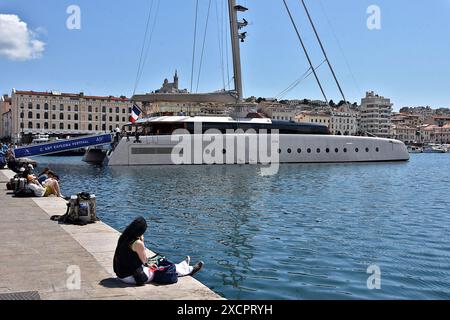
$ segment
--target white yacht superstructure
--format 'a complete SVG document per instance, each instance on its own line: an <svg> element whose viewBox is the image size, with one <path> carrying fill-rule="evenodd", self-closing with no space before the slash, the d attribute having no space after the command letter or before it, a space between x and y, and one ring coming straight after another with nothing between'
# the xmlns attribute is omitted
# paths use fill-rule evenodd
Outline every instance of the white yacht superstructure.
<svg viewBox="0 0 450 320"><path fill-rule="evenodd" d="M270 144L266 154L279 153L273 161L279 163L323 163L405 161L409 160L409 154L405 145L397 140L368 137L338 136L330 135L327 127L319 125L281 121L274 121L264 118L249 118L237 120L229 117L189 117L167 116L142 119L132 125L137 131L137 136L123 137L112 151L108 153L105 159L105 165L160 165L181 164L220 164L259 163L263 162L254 151L255 145L250 142L255 141L262 136L262 130L266 130L268 137L272 133L276 139L276 147L271 149ZM173 156L179 154L187 156L184 163L176 163ZM236 150L238 139L245 140L241 150ZM216 146L220 146L213 161L210 156ZM185 147L180 147L180 140L188 141L189 150ZM176 129L182 129L186 132L171 134ZM196 132L196 126L202 125L202 131ZM193 146L201 146L196 151ZM275 129L278 133L274 134Z"/></svg>

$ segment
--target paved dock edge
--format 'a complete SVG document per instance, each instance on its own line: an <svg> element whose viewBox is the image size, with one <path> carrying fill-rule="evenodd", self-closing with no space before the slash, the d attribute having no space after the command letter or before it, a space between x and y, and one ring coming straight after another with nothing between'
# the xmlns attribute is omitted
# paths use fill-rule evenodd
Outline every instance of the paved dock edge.
<svg viewBox="0 0 450 320"><path fill-rule="evenodd" d="M115 248L120 234L121 233L101 221L83 226L69 225L59 224L49 219L49 223L56 224L94 258L98 264L110 277L109 279L98 279L98 285L105 289L100 283L105 280L110 282L112 286L111 290L116 291L115 295L104 297L108 299L157 299L170 300L174 299L199 300L217 300L223 298L194 278L189 276L180 278L177 284L164 286L160 286L149 284L142 287L130 286L124 286L119 283L114 274L112 265ZM31 200L50 217L53 215L61 215L65 213L67 207L64 199L52 196L43 198L26 198ZM81 296L75 292L71 296L70 291L63 294L40 294L43 299L89 299L93 297L85 297ZM3 182L14 176L14 172L3 169L0 172L5 178L1 180L3 185L2 189L6 192L6 188ZM83 266L80 265L81 273L83 273ZM207 265L206 268L201 272L207 272ZM97 298L102 299L101 293ZM18 202L22 198L16 198ZM150 250L148 254L154 254Z"/></svg>

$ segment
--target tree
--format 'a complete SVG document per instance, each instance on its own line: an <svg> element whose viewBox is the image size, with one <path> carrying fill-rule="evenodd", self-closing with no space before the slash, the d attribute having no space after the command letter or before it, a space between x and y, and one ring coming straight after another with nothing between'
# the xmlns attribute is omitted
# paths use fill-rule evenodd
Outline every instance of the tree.
<svg viewBox="0 0 450 320"><path fill-rule="evenodd" d="M337 106L336 105L333 100L330 100L329 105L329 106L333 107Z"/></svg>
<svg viewBox="0 0 450 320"><path fill-rule="evenodd" d="M266 101L266 99L261 97L259 97L256 101L257 103L261 103L262 101Z"/></svg>

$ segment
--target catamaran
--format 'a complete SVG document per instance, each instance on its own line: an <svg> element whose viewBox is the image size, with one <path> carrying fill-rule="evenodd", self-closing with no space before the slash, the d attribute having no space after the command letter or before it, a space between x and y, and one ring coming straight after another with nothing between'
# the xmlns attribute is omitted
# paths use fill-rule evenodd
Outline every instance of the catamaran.
<svg viewBox="0 0 450 320"><path fill-rule="evenodd" d="M223 93L235 100L236 114L229 116L187 116L183 115L163 116L154 116L140 119L127 125L134 129L134 136L122 137L105 156L104 163L112 166L190 164L211 164L211 154L215 153L212 163L219 164L244 163L263 163L259 153L255 156L255 146L245 143L239 153L235 149L238 140L242 139L250 141L263 140L269 135L275 132L277 137L271 141L277 146L267 152L278 155L275 161L279 163L327 163L405 161L409 160L409 153L403 142L397 140L373 137L331 135L328 127L322 125L287 121L278 121L247 114L242 104L243 96L241 75L240 44L245 37L245 33L240 33L240 29L247 25L246 21L238 21L238 12L247 11L245 7L236 4L236 0L228 0L228 11L233 59L234 90ZM283 1L311 68L326 101L328 101L300 34L296 26L286 1ZM327 62L345 101L347 101L326 54L304 1L302 1ZM174 155L184 157L184 161L174 161ZM180 140L189 141L187 145L180 147ZM215 140L215 149L210 146Z"/></svg>

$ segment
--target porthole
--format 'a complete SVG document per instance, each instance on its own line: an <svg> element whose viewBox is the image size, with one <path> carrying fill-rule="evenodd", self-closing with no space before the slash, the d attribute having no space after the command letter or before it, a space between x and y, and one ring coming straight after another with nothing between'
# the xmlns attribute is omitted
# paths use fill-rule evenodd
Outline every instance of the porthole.
<svg viewBox="0 0 450 320"><path fill-rule="evenodd" d="M222 152L224 154L226 154L226 149L223 149Z"/></svg>
<svg viewBox="0 0 450 320"><path fill-rule="evenodd" d="M369 152L369 148L367 148L364 150L368 153Z"/></svg>
<svg viewBox="0 0 450 320"><path fill-rule="evenodd" d="M311 153L312 150L309 148L307 150L308 153Z"/></svg>
<svg viewBox="0 0 450 320"><path fill-rule="evenodd" d="M287 151L289 154L293 152L292 151L289 147L287 150Z"/></svg>
<svg viewBox="0 0 450 320"><path fill-rule="evenodd" d="M359 148L355 148L355 152L358 153L359 152Z"/></svg>
<svg viewBox="0 0 450 320"><path fill-rule="evenodd" d="M317 148L316 152L319 153L321 152L320 148Z"/></svg>
<svg viewBox="0 0 450 320"><path fill-rule="evenodd" d="M282 150L280 149L278 149L278 153L281 154Z"/></svg>
<svg viewBox="0 0 450 320"><path fill-rule="evenodd" d="M379 148L377 146L376 151L377 152L379 152Z"/></svg>
<svg viewBox="0 0 450 320"><path fill-rule="evenodd" d="M302 152L301 148L298 148L297 150L297 154L298 152L299 154Z"/></svg>
<svg viewBox="0 0 450 320"><path fill-rule="evenodd" d="M330 149L328 148L326 148L326 153L329 153L330 151Z"/></svg>
<svg viewBox="0 0 450 320"><path fill-rule="evenodd" d="M335 152L338 153L339 151L339 149L337 148L335 148Z"/></svg>
<svg viewBox="0 0 450 320"><path fill-rule="evenodd" d="M345 148L343 150L345 154L347 152L347 148Z"/></svg>

